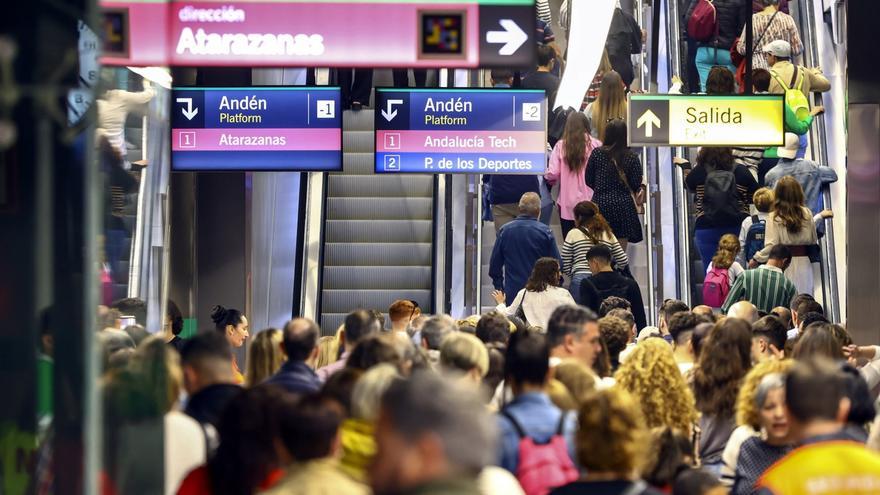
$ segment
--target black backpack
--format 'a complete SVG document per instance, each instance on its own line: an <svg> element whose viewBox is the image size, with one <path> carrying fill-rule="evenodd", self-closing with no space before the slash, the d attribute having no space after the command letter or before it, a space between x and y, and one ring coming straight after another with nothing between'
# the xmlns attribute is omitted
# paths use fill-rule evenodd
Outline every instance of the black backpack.
<svg viewBox="0 0 880 495"><path fill-rule="evenodd" d="M735 176L733 172L721 170L709 171L704 185L703 214L711 218L735 218L743 215L739 207L739 201Z"/></svg>
<svg viewBox="0 0 880 495"><path fill-rule="evenodd" d="M560 107L553 110L553 113L549 116L548 131L548 142L551 148L562 138L568 117L576 111L572 108L568 107Z"/></svg>

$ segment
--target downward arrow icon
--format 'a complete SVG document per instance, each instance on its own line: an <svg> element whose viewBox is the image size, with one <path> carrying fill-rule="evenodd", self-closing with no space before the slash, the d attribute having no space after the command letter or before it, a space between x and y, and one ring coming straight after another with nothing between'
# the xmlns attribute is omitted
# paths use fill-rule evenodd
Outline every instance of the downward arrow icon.
<svg viewBox="0 0 880 495"><path fill-rule="evenodd" d="M385 109L381 110L381 114L386 120L386 121L390 122L396 117L398 112L394 109L394 105L403 104L403 99L390 99L386 101L387 113Z"/></svg>
<svg viewBox="0 0 880 495"><path fill-rule="evenodd" d="M192 108L192 98L178 98L175 100L179 103L186 103L186 107L181 109L183 114L188 120L192 120L198 113L198 108Z"/></svg>
<svg viewBox="0 0 880 495"><path fill-rule="evenodd" d="M641 115L637 121L637 127L645 126L645 136L650 139L653 135L653 127L656 126L659 130L661 127L661 122L659 117L649 109Z"/></svg>

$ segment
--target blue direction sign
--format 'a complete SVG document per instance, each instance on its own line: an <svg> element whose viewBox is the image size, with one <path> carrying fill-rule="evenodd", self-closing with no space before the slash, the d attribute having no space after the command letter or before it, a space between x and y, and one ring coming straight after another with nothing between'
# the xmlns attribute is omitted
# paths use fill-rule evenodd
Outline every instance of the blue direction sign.
<svg viewBox="0 0 880 495"><path fill-rule="evenodd" d="M392 89L380 88L376 90L375 133L375 172L380 173L467 173L490 174L543 174L546 167L546 98L543 90L483 89Z"/></svg>
<svg viewBox="0 0 880 495"><path fill-rule="evenodd" d="M342 143L340 93L339 88L289 87L275 87L269 88L249 87L245 88L174 88L172 92L172 170L184 171L252 170L257 171L338 171L342 169Z"/></svg>

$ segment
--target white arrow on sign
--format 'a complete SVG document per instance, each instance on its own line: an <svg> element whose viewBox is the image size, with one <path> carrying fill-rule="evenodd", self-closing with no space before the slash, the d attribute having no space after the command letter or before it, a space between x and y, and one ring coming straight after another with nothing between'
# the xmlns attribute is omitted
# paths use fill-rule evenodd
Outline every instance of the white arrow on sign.
<svg viewBox="0 0 880 495"><path fill-rule="evenodd" d="M192 108L192 98L178 98L175 100L179 103L186 103L186 108L181 109L183 114L188 120L192 120L198 113L198 108Z"/></svg>
<svg viewBox="0 0 880 495"><path fill-rule="evenodd" d="M661 122L660 118L649 109L643 113L637 121L637 127L645 126L645 136L649 138L653 136L653 127L656 126L659 130L661 127Z"/></svg>
<svg viewBox="0 0 880 495"><path fill-rule="evenodd" d="M385 121L391 122L397 115L397 111L394 107L394 105L403 104L403 99L390 99L386 101L387 113L385 109L381 110L381 115L387 120Z"/></svg>
<svg viewBox="0 0 880 495"><path fill-rule="evenodd" d="M499 50L499 55L506 56L512 55L521 46L528 40L528 36L512 19L502 19L498 21L504 31L488 31L486 35L486 42L496 44L505 44Z"/></svg>

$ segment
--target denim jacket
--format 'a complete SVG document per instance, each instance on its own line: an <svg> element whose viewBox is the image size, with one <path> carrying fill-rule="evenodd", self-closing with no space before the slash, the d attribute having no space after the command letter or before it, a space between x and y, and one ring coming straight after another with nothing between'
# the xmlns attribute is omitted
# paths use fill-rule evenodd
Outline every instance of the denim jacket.
<svg viewBox="0 0 880 495"><path fill-rule="evenodd" d="M811 209L814 215L822 211L821 196L822 186L838 181L838 176L835 170L830 167L822 166L815 162L805 159L788 159L782 158L777 165L767 172L765 179L766 186L772 189L783 176L792 176L800 183L804 190L807 207Z"/></svg>

